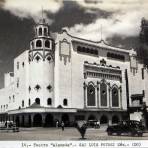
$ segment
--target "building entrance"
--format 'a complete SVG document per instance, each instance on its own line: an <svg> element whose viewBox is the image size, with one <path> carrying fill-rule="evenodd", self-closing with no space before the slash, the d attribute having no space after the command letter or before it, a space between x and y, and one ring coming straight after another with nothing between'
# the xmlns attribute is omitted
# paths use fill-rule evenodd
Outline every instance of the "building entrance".
<svg viewBox="0 0 148 148"><path fill-rule="evenodd" d="M62 121L64 122L65 126L69 126L69 118L68 114L63 114L61 120Z"/></svg>
<svg viewBox="0 0 148 148"><path fill-rule="evenodd" d="M45 120L45 127L52 127L54 125L53 116L51 114L47 114Z"/></svg>
<svg viewBox="0 0 148 148"><path fill-rule="evenodd" d="M42 118L41 114L37 114L35 115L34 116L33 121L33 125L34 127L38 127L42 126Z"/></svg>

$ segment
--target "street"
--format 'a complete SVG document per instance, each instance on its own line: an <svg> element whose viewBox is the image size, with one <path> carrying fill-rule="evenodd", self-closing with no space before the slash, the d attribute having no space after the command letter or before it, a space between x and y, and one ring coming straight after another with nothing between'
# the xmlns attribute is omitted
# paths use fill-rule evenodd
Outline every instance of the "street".
<svg viewBox="0 0 148 148"><path fill-rule="evenodd" d="M15 132L15 133L8 131L0 131L0 140L37 140L81 140L81 138L80 134L76 128L65 128L65 129L63 132L61 128L20 128L20 132ZM133 137L125 135L119 136L113 135L115 136L108 136L104 129L98 129L88 128L86 132L85 138L87 138L84 140L148 140L148 132L144 133L143 136L144 137Z"/></svg>

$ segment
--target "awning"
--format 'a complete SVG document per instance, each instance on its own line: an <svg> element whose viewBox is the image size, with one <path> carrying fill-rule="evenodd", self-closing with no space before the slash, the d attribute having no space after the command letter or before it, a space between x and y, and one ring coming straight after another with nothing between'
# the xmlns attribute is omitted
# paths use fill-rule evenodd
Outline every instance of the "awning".
<svg viewBox="0 0 148 148"><path fill-rule="evenodd" d="M14 110L8 111L8 114L14 114L29 113L76 113L77 111L77 109L63 108L46 108L41 107L39 108L27 108Z"/></svg>

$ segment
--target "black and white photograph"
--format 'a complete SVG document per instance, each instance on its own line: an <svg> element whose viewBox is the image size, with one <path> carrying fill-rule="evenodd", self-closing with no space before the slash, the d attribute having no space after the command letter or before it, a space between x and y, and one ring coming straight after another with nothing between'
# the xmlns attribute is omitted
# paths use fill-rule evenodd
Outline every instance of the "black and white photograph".
<svg viewBox="0 0 148 148"><path fill-rule="evenodd" d="M53 143L48 144L44 143L40 144L36 143L28 145L28 143L22 143L20 148L53 147L63 147L70 148L81 147L85 148L90 147L94 148L100 145L86 145L88 141L95 141L134 140L137 142L141 140L148 140L148 0L0 0L0 141L7 145L7 142L24 141L43 141L78 141L77 145L72 143L65 145ZM120 143L118 146L133 147L140 147L141 143L134 143L132 146ZM114 146L105 144L99 146Z"/></svg>

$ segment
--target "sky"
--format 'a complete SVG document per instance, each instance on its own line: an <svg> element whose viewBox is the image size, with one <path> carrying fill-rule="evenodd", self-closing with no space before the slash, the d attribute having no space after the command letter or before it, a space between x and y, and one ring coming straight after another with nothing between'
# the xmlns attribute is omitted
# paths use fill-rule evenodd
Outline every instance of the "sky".
<svg viewBox="0 0 148 148"><path fill-rule="evenodd" d="M32 0L0 0L0 68L0 88L3 87L3 77L5 72L13 71L13 59L26 49L29 49L29 41L33 38L34 34L34 26L39 20L42 16L42 12L48 23L49 23L51 32L59 32L62 28L66 28L71 35L95 41L99 41L101 38L111 45L126 48L137 48L139 40L138 36L140 32L141 19L144 18L148 19L148 0L72 0Z"/></svg>

